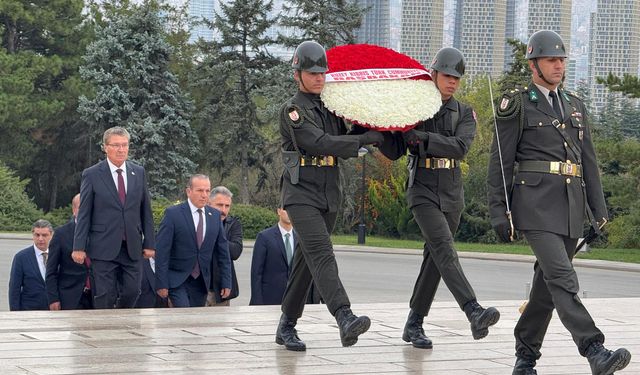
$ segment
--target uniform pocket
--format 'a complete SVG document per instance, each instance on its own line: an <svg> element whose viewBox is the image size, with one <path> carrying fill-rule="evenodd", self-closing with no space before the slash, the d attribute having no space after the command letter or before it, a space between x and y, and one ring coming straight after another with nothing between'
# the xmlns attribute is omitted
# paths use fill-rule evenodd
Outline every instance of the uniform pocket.
<svg viewBox="0 0 640 375"><path fill-rule="evenodd" d="M543 173L518 173L514 181L514 184L520 186L536 186L540 185L543 177Z"/></svg>

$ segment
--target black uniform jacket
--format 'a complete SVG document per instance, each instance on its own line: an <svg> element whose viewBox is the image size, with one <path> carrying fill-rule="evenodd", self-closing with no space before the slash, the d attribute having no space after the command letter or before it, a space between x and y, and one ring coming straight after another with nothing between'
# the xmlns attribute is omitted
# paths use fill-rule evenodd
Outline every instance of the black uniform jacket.
<svg viewBox="0 0 640 375"><path fill-rule="evenodd" d="M523 230L542 230L576 238L582 237L585 214L585 200L598 221L608 217L602 190L597 163L585 107L581 100L572 94L560 89L558 94L565 118L556 123L570 137L578 151L578 156L573 152L553 123L557 116L548 101L534 84L506 92L498 104L496 120L501 148L506 186L516 229ZM496 140L494 136L488 175L489 205L492 224L496 224L505 218L506 206L502 175ZM582 165L582 177L546 173L517 171L518 163L526 160L568 162Z"/></svg>
<svg viewBox="0 0 640 375"><path fill-rule="evenodd" d="M415 129L429 134L428 140L419 145L406 145L403 141L400 133L393 139L403 147L381 147L380 151L388 157L395 159L405 154L407 149L414 155L418 155L422 158L446 158L460 160L464 159L472 144L476 133L476 123L475 116L471 107L458 101L453 97L442 104L438 113L432 118L418 124ZM426 202L432 202L438 205L443 212L461 211L464 206L464 195L461 169L458 167L450 169L437 169L417 168L414 183L407 191L407 199L410 208ZM453 119L457 111L457 123L454 128ZM388 154L389 150L398 150L396 155ZM385 137L385 143L389 139Z"/></svg>
<svg viewBox="0 0 640 375"><path fill-rule="evenodd" d="M280 131L282 138L282 150L294 152L295 148L292 140L294 136L299 151L306 156L325 156L330 155L342 158L356 157L359 147L359 141L356 135L347 135L347 129L344 121L327 110L322 104L319 95L305 93L298 91L281 109ZM331 212L337 212L341 199L341 191L338 167L320 167L304 166L299 169L299 180L298 184L292 184L290 173L285 169L282 180L282 203L284 207L295 204L310 205L317 208Z"/></svg>

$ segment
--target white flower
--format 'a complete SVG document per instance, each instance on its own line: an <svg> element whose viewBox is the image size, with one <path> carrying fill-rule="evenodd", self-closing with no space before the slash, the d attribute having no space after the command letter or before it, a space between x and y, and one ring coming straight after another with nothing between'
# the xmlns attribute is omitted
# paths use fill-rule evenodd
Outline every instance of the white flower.
<svg viewBox="0 0 640 375"><path fill-rule="evenodd" d="M405 80L381 80L338 82L331 82L326 84L322 93L321 98L327 108L337 115L353 122L382 130L391 130L406 129L419 122L430 118L438 111L442 104L440 94L432 81L404 79Z"/></svg>

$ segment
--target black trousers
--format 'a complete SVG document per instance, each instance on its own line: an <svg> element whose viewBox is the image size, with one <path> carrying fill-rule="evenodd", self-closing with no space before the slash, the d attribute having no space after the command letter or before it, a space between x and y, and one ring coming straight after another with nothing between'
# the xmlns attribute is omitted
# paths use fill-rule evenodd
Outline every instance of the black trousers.
<svg viewBox="0 0 640 375"><path fill-rule="evenodd" d="M312 281L317 289L332 315L342 306L350 307L350 302L339 277L337 264L334 254L330 236L334 226L337 214L333 212L327 212L308 205L290 205L285 208L299 238L293 259L293 266L283 298L281 309L286 316L293 319L299 318L302 314Z"/></svg>
<svg viewBox="0 0 640 375"><path fill-rule="evenodd" d="M108 261L92 259L91 266L94 278L93 290L94 294L94 308L99 309L126 308L133 308L140 293L140 289L142 274L142 260L133 260L129 257L126 242L123 241L119 254L114 260Z"/></svg>
<svg viewBox="0 0 640 375"><path fill-rule="evenodd" d="M594 342L604 343L604 335L596 326L590 315L578 297L579 285L577 275L571 262L575 254L577 240L549 232L539 231L523 231L537 259L534 268L534 275L528 303L514 330L516 342L516 356L536 360L541 356L540 349L555 307L562 323L570 333L579 350L580 354L584 356L589 345Z"/></svg>
<svg viewBox="0 0 640 375"><path fill-rule="evenodd" d="M410 306L413 311L423 316L428 315L440 281L443 280L461 308L468 302L476 299L475 294L464 273L460 264L457 253L453 246L453 235L456 231L460 220L461 212L442 212L438 206L432 203L424 203L412 208L412 212L425 240L421 269L415 284L410 302Z"/></svg>

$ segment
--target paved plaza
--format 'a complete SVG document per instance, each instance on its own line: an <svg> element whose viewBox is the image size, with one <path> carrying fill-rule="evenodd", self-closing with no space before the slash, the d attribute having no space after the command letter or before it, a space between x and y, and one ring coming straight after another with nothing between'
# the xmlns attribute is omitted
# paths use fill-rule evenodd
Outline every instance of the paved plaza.
<svg viewBox="0 0 640 375"><path fill-rule="evenodd" d="M356 314L368 313L373 322L370 331L363 335L355 347L341 348L336 323L323 305L308 306L298 325L299 334L308 346L307 352L290 352L274 343L274 333L280 313L279 306L237 306L213 308L37 312L0 312L0 374L253 374L383 374L504 375L511 374L514 349L512 331L519 314L517 310L522 301L489 301L501 310L502 318L485 340L477 341L472 340L465 316L453 302L436 302L425 326L427 333L434 341L434 350L415 349L400 339L407 312L407 303L356 304L353 308ZM618 374L640 374L640 298L590 299L583 300L607 337L607 346L613 348L624 345L634 356L628 368ZM574 375L591 374L586 359L579 356L569 334L556 317L552 321L538 366L539 375L570 374Z"/></svg>

